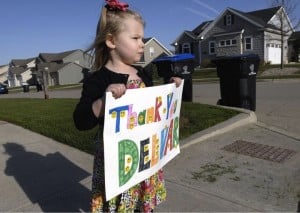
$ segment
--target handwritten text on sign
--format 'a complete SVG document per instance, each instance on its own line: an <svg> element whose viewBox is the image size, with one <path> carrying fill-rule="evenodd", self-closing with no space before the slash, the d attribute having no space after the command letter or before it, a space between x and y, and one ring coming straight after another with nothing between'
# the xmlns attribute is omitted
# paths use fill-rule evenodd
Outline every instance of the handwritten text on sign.
<svg viewBox="0 0 300 213"><path fill-rule="evenodd" d="M106 199L109 200L115 196L144 180L152 175L160 169L180 152L179 147L179 119L183 86L183 82L177 89L174 84L138 89L130 89L126 91L125 95L118 99L114 99L110 93L106 93L105 119L104 130L103 134L104 138L105 176L106 194Z"/></svg>

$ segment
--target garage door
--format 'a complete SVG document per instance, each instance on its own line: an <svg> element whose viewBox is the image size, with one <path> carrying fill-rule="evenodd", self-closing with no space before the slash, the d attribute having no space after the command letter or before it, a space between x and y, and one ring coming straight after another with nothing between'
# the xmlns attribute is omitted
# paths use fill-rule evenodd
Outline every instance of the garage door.
<svg viewBox="0 0 300 213"><path fill-rule="evenodd" d="M279 47L267 47L267 61L271 63L272 64L280 64L281 62L281 48Z"/></svg>

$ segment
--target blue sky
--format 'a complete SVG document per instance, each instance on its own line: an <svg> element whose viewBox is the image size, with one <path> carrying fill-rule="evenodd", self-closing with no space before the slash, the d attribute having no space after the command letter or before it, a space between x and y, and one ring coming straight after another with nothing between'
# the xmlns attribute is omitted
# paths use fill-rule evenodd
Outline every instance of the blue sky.
<svg viewBox="0 0 300 213"><path fill-rule="evenodd" d="M104 0L1 0L0 13L0 65L8 64L13 59L24 59L38 56L39 53L54 53L77 49L85 49L90 45L94 38L96 25L99 17L100 10L104 3ZM266 8L270 6L270 0L126 0L130 8L141 13L146 21L145 37L154 37L162 43L166 48L172 48L169 44L173 42L184 30L192 30L204 21L211 20L215 18L228 7L231 7L245 12L262 9ZM295 12L300 14L300 4Z"/></svg>

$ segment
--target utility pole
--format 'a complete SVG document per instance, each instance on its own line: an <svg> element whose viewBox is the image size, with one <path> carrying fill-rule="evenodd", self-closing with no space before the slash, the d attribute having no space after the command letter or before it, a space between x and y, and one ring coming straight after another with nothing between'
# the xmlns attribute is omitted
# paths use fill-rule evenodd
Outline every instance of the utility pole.
<svg viewBox="0 0 300 213"><path fill-rule="evenodd" d="M282 71L284 67L284 54L283 56L284 52L284 25L283 20L284 22L284 17L283 10L281 10L280 17L280 22L281 26L280 27L281 33L280 37L281 35L281 62L280 67ZM282 0L282 5L284 5L284 0Z"/></svg>
<svg viewBox="0 0 300 213"><path fill-rule="evenodd" d="M48 88L48 67L45 67L43 71L42 70L43 82L43 87L44 95L44 99L49 99Z"/></svg>

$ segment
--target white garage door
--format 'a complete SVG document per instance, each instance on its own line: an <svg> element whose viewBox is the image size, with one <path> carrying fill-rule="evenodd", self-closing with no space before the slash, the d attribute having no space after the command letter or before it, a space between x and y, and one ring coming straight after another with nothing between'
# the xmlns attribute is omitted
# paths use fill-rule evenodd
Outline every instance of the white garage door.
<svg viewBox="0 0 300 213"><path fill-rule="evenodd" d="M267 47L267 61L271 63L272 64L280 64L281 62L281 48L279 47L280 48L276 47Z"/></svg>

